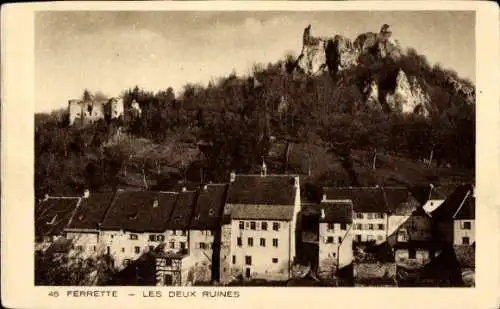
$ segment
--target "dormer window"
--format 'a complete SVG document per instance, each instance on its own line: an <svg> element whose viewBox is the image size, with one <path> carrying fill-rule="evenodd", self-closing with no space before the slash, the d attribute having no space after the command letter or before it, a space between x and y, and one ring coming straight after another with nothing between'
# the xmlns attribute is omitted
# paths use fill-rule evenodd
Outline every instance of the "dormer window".
<svg viewBox="0 0 500 309"><path fill-rule="evenodd" d="M196 219L197 221L200 219L200 215L198 215L195 217L195 221Z"/></svg>
<svg viewBox="0 0 500 309"><path fill-rule="evenodd" d="M213 209L210 208L209 212L209 216L214 216L215 213Z"/></svg>

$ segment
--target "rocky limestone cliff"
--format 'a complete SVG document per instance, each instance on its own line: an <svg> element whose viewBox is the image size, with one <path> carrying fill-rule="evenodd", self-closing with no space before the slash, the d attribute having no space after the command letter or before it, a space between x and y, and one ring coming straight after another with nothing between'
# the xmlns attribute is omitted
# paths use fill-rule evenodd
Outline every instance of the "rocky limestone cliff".
<svg viewBox="0 0 500 309"><path fill-rule="evenodd" d="M336 35L332 38L312 36L310 24L304 29L303 36L303 45L301 53L296 62L296 66L307 74L316 74L327 68L333 77L339 72L348 69L358 64L360 58L367 56L377 57L383 59L389 57L395 60L402 55L403 51L398 41L392 38L392 33L389 29L389 25L384 24L379 33L368 32L360 35L352 43L351 39L341 35Z"/></svg>
<svg viewBox="0 0 500 309"><path fill-rule="evenodd" d="M410 113L419 114L423 116L429 116L429 97L415 77L408 78L405 72L400 69L398 71L394 82L389 82L393 87L390 86L383 88L378 85L382 83L388 84L388 80L379 80L373 79L368 82L363 90L365 97L365 102L371 106L381 108L387 111L396 111L404 113Z"/></svg>

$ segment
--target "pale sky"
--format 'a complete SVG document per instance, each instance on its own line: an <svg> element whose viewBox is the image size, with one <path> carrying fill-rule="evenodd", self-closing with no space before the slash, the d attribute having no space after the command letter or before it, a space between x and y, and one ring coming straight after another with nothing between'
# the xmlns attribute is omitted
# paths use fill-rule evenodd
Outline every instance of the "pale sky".
<svg viewBox="0 0 500 309"><path fill-rule="evenodd" d="M37 12L35 20L35 70L36 112L46 111L67 106L68 99L79 98L84 88L105 93L110 96L117 96L124 90L137 84L147 90L158 91L172 86L177 94L186 83L206 83L211 79L226 76L234 70L239 74L248 74L254 63L274 62L284 57L287 52L300 53L303 29L311 23L313 35L324 36L344 35L354 40L358 34L369 31L378 32L383 23L391 25L393 35L405 47L414 47L418 52L427 56L431 64L440 63L443 67L457 71L459 76L475 82L475 12L424 11L420 12L334 12L174 12L170 11L106 12Z"/></svg>

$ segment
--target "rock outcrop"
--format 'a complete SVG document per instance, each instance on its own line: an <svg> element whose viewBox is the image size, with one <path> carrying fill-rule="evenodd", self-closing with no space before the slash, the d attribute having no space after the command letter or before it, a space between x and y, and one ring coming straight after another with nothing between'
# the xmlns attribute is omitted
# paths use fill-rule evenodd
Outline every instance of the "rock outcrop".
<svg viewBox="0 0 500 309"><path fill-rule="evenodd" d="M316 74L327 68L332 76L336 76L338 72L348 69L358 64L360 57L369 56L374 56L383 59L389 57L396 59L401 56L403 52L398 42L392 38L392 33L389 29L389 25L384 24L379 33L368 32L360 35L353 42L348 38L341 35L337 35L329 38L312 36L310 24L304 29L302 50L296 62L296 66L307 74Z"/></svg>
<svg viewBox="0 0 500 309"><path fill-rule="evenodd" d="M394 77L390 76L384 79L379 79L373 78L367 82L363 90L366 104L374 108L381 108L387 111L419 114L423 116L428 116L429 112L429 97L415 77L408 78L405 72L400 69ZM394 81L388 80L394 78Z"/></svg>

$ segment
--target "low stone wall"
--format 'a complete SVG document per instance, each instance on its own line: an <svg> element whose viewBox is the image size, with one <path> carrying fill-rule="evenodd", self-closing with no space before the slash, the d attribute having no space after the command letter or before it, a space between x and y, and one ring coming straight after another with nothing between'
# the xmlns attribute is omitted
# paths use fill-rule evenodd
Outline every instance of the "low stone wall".
<svg viewBox="0 0 500 309"><path fill-rule="evenodd" d="M354 265L354 280L356 286L395 286L396 266L394 263L359 263Z"/></svg>

